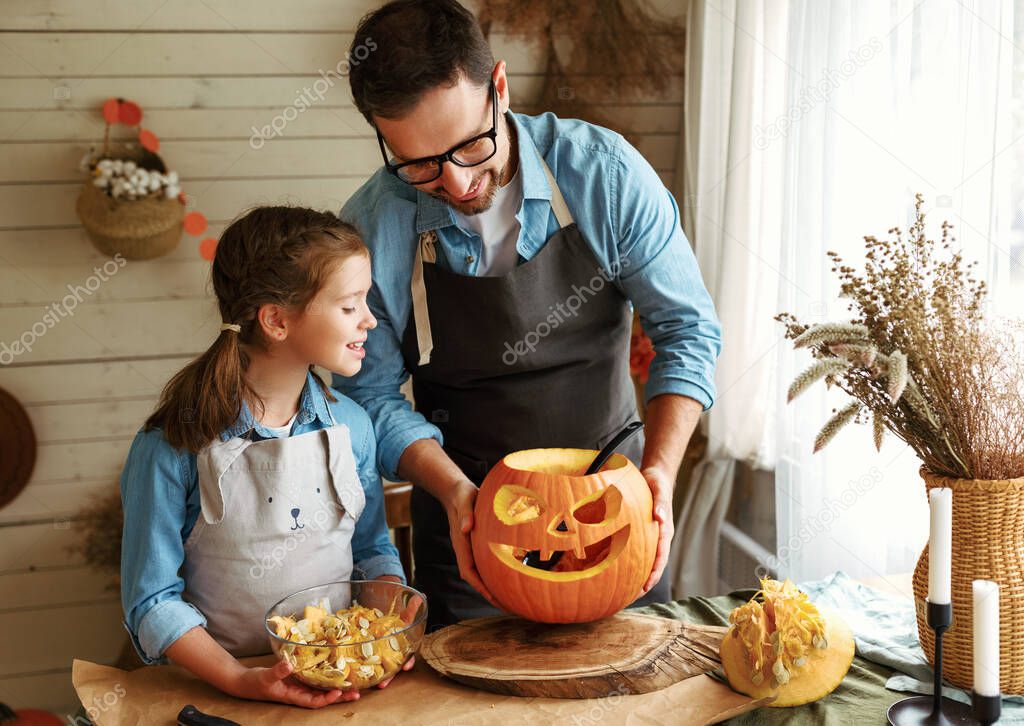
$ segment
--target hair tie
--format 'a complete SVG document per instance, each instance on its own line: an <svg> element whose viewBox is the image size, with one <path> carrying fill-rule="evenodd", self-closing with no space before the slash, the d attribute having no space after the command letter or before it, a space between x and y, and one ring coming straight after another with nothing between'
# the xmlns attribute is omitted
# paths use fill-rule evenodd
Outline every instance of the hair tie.
<svg viewBox="0 0 1024 726"><path fill-rule="evenodd" d="M241 333L241 326L237 324L222 323L220 326L220 331L230 330L236 333Z"/></svg>

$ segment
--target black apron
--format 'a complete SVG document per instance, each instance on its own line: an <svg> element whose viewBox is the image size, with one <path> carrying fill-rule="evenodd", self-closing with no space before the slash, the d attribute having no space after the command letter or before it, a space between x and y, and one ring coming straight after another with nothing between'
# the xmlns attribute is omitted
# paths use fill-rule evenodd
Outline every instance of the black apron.
<svg viewBox="0 0 1024 726"><path fill-rule="evenodd" d="M503 276L479 277L459 274L434 265L436 232L421 234L412 279L413 311L402 339L402 356L412 376L416 409L443 432L445 452L478 487L493 465L510 452L534 448L600 448L628 423L638 418L634 388L628 368L632 317L630 304L601 267L573 220L547 164L543 164L552 190L552 207L560 226L535 256ZM459 576L445 509L431 494L414 486L411 505L415 584L429 599L429 630L468 618L500 613ZM670 584L666 578L634 604L668 601ZM643 447L643 435L633 438L619 450L640 466Z"/></svg>

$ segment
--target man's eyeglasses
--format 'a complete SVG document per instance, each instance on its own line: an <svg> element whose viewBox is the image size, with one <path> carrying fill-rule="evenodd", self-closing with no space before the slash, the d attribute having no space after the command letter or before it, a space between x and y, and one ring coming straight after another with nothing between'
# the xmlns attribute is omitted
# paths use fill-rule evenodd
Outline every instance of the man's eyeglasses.
<svg viewBox="0 0 1024 726"><path fill-rule="evenodd" d="M443 164L447 161L462 167L470 167L478 165L493 157L497 149L496 141L497 131L497 96L493 80L490 84L490 97L492 109L492 129L459 144L440 155L416 159L398 164L392 164L387 155L383 138L377 129L377 137L385 166L388 171L407 183L415 185L427 183L435 180L441 176Z"/></svg>

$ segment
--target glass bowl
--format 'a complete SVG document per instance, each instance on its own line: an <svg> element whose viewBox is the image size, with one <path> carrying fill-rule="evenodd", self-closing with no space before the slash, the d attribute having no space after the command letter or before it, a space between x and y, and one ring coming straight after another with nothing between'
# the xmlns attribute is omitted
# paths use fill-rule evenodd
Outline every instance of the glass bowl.
<svg viewBox="0 0 1024 726"><path fill-rule="evenodd" d="M275 656L292 664L293 674L299 681L319 689L360 690L374 686L398 673L404 664L419 648L424 634L427 611L426 597L415 589L398 583L379 580L354 580L326 584L301 590L284 598L269 609L265 619L265 627ZM368 609L353 613L337 613L357 606Z"/></svg>

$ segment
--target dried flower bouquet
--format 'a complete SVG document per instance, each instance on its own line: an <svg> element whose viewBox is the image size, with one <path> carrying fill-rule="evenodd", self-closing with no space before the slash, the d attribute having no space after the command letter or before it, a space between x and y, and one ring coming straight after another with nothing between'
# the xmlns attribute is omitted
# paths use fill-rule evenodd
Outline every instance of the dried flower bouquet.
<svg viewBox="0 0 1024 726"><path fill-rule="evenodd" d="M889 229L890 239L864 238L867 250L863 273L844 263L836 252L828 252L841 283L841 295L849 299L854 320L808 326L789 313L777 315L794 347L810 349L815 362L792 382L787 397L792 400L820 380L846 391L854 400L834 413L815 438L814 451L819 451L850 421L872 422L875 445L880 448L886 429L911 446L931 473L962 479L1009 479L1024 476L1024 354L1020 322L989 323L984 316L986 285L971 274L976 263L965 264L959 251L953 249L952 225L943 221L940 242L926 239L923 197L917 194L915 221L905 235L899 228Z"/></svg>

